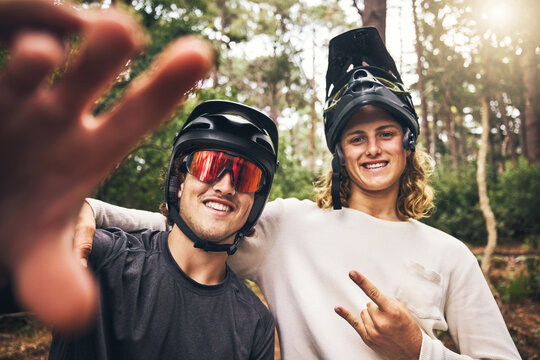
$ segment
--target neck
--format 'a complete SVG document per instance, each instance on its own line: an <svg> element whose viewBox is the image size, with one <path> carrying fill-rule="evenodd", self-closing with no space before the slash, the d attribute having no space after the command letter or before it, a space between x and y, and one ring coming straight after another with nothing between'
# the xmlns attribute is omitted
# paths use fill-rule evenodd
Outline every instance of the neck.
<svg viewBox="0 0 540 360"><path fill-rule="evenodd" d="M349 207L363 212L374 217L384 220L395 221L401 221L397 214L396 208L398 193L398 189L377 191L371 192L356 188L353 188L348 202Z"/></svg>
<svg viewBox="0 0 540 360"><path fill-rule="evenodd" d="M227 252L207 252L200 249L194 248L192 241L175 225L169 235L168 240L168 245L174 259L183 272L193 280L201 284L208 285L216 285L220 283L225 279L226 271L226 261L228 257Z"/></svg>

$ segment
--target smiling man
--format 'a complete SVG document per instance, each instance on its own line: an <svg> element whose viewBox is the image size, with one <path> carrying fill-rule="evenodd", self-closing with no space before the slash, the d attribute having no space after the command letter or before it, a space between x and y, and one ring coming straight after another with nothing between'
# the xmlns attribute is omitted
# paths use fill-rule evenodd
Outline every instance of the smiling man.
<svg viewBox="0 0 540 360"><path fill-rule="evenodd" d="M227 101L208 101L196 107L175 139L167 178L165 211L174 225L171 231L141 230L129 233L113 228L96 231L87 264L98 278L101 294L101 309L95 324L88 334L73 338L54 336L49 359L274 359L274 320L266 308L226 265L227 257L235 253L238 242L249 233L260 215L267 199L277 165L277 128L272 120L253 108Z"/></svg>

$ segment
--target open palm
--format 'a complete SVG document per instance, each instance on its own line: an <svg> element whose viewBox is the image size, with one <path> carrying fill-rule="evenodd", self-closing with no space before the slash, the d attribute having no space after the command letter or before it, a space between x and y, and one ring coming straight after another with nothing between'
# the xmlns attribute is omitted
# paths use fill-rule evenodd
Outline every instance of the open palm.
<svg viewBox="0 0 540 360"><path fill-rule="evenodd" d="M72 255L71 242L75 218L83 200L145 133L168 117L190 88L206 73L212 64L212 51L201 39L191 37L178 40L170 45L158 58L147 73L135 80L122 99L112 109L96 118L91 115L91 107L124 68L129 59L143 47L143 35L138 26L130 17L113 10L103 11L87 14L65 6L56 6L46 0L0 0L0 37L10 47L11 59L0 76L0 151L3 168L0 174L0 270L4 280L9 277L13 279L19 302L44 322L61 330L72 330L86 323L94 312L97 295L95 283ZM83 41L77 56L70 61L64 74L55 84L48 84L48 75L66 60L65 35L74 32L81 33Z"/></svg>

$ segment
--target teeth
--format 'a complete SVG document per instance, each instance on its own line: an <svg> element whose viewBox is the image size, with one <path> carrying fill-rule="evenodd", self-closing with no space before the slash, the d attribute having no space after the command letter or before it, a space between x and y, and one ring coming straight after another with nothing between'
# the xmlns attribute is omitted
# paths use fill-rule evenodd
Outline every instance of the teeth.
<svg viewBox="0 0 540 360"><path fill-rule="evenodd" d="M387 162L379 162L381 163L364 164L364 168L365 167L369 169L373 169L380 168L386 166Z"/></svg>
<svg viewBox="0 0 540 360"><path fill-rule="evenodd" d="M231 208L228 206L227 205L211 201L209 201L205 203L206 206L216 210L223 211L231 211Z"/></svg>

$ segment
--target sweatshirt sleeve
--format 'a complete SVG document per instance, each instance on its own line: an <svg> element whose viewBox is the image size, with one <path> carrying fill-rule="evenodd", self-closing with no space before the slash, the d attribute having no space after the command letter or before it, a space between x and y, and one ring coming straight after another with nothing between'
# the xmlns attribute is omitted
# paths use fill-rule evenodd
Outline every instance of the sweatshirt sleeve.
<svg viewBox="0 0 540 360"><path fill-rule="evenodd" d="M105 228L114 227L119 228L127 232L129 232L141 229L148 229L164 231L167 230L167 225L166 218L160 213L134 209L130 209L114 205L95 199L87 198L86 200L93 210L97 228Z"/></svg>
<svg viewBox="0 0 540 360"><path fill-rule="evenodd" d="M449 332L460 354L455 353L447 348L438 340L423 334L423 339L420 360L438 359L443 360L478 359L508 360L521 359L516 347L508 331L504 320L476 259L469 250L464 247L463 252L459 256L462 260L459 265L455 267L450 280L445 308L445 316L447 320Z"/></svg>
<svg viewBox="0 0 540 360"><path fill-rule="evenodd" d="M265 208L255 227L255 232L253 236L242 239L239 245L238 250L234 255L230 256L227 261L232 270L241 278L245 278L257 282L260 280L260 269L268 258L268 256L274 245L281 227L281 220L284 209L284 199L277 199L266 204Z"/></svg>

